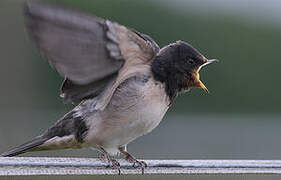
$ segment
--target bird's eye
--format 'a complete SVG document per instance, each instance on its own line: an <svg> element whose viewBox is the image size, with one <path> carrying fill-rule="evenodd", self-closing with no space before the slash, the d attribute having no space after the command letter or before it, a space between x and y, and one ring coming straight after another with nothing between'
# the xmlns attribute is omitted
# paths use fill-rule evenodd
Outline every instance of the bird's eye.
<svg viewBox="0 0 281 180"><path fill-rule="evenodd" d="M188 59L188 63L191 65L193 65L195 63L193 59Z"/></svg>

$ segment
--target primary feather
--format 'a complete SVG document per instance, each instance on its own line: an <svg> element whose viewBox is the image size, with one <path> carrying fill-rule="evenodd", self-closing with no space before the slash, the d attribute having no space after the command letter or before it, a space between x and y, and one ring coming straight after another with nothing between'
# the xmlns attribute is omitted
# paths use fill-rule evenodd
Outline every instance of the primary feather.
<svg viewBox="0 0 281 180"><path fill-rule="evenodd" d="M157 52L159 48L155 42L146 35L142 35L123 26L100 18L77 11L67 9L57 6L38 3L33 2L26 5L25 10L25 23L27 31L41 52L62 76L66 78L62 86L61 95L66 103L79 103L81 100L96 97L102 92L109 82L115 81L119 71L126 62L130 61L130 67L136 63L142 64L150 60ZM135 58L137 56L140 58Z"/></svg>

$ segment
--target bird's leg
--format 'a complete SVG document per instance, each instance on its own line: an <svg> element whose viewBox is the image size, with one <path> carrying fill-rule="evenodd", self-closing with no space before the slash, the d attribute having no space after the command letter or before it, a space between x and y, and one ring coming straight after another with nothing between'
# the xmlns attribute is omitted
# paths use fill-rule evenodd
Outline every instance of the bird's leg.
<svg viewBox="0 0 281 180"><path fill-rule="evenodd" d="M146 166L147 168L147 164L143 161L140 161L138 160L130 154L125 150L125 146L121 146L123 147L119 147L120 154L121 152L124 156L125 154L125 160L131 163L133 163L133 167L135 167L136 164L140 166L142 170L142 174L144 174L144 170Z"/></svg>
<svg viewBox="0 0 281 180"><path fill-rule="evenodd" d="M118 170L118 173L120 176L121 172L120 167L120 163L116 160L110 157L109 153L101 146L98 146L98 147L100 150L102 154L99 158L102 159L106 160L108 162L109 166L110 167L114 168Z"/></svg>
<svg viewBox="0 0 281 180"><path fill-rule="evenodd" d="M107 159L103 152L100 152L98 156L98 159L103 162L107 162Z"/></svg>

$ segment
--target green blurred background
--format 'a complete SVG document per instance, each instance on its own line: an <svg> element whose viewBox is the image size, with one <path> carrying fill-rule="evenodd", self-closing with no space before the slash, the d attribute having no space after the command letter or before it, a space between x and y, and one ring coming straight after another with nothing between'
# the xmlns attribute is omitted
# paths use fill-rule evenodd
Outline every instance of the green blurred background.
<svg viewBox="0 0 281 180"><path fill-rule="evenodd" d="M148 135L138 139L130 144L128 149L139 158L150 159L280 159L281 155L280 137L281 133L281 97L280 92L281 86L279 73L281 65L280 57L281 39L281 2L277 0L235 0L224 1L218 0L205 0L200 1L192 0L144 0L140 1L124 0L48 0L49 2L61 4L103 17L135 29L151 36L161 47L177 40L183 40L190 43L208 58L218 58L220 62L201 69L201 79L211 92L207 95L201 89L194 89L187 93L179 96L158 128ZM0 105L1 120L0 133L0 153L43 132L49 126L70 109L73 105L64 105L59 97L59 90L62 79L57 73L39 54L32 42L28 38L23 27L22 6L24 1L18 0L0 0L0 80L1 84L0 93L1 98ZM30 156L76 156L95 157L96 153L91 150L66 150L26 154Z"/></svg>

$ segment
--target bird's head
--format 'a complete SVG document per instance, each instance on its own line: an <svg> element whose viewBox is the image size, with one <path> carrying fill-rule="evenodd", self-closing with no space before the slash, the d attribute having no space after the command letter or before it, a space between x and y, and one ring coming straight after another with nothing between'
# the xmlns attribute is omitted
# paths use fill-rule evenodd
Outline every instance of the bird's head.
<svg viewBox="0 0 281 180"><path fill-rule="evenodd" d="M186 91L193 87L199 87L203 89L207 92L209 91L204 84L203 84L199 78L199 70L204 66L214 62L218 60L209 60L199 53L197 50L187 43L182 41L177 41L177 42L164 47L160 51L153 62L152 67L152 71L155 79L166 84L166 91L170 98L173 99L176 97L177 93L182 91Z"/></svg>

